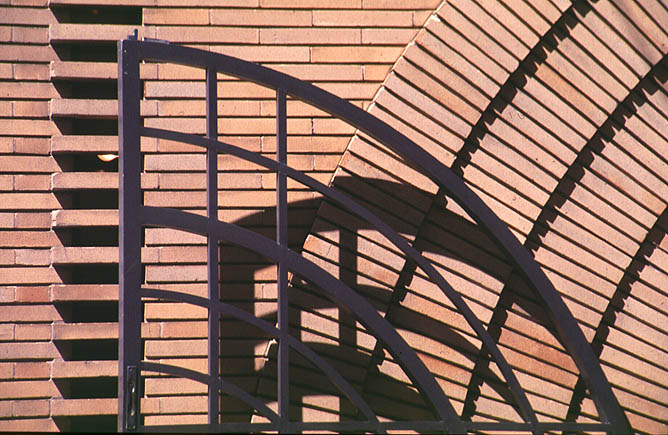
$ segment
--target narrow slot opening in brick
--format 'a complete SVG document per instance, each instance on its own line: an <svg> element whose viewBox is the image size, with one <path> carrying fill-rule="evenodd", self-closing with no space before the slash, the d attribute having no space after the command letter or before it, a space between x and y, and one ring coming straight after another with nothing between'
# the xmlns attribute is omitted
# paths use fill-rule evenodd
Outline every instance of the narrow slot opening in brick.
<svg viewBox="0 0 668 435"><path fill-rule="evenodd" d="M141 25L142 19L142 8L138 7L83 5L69 5L57 6L53 5L51 9L58 22L63 23L74 23L83 24L87 23L94 24L134 24Z"/></svg>

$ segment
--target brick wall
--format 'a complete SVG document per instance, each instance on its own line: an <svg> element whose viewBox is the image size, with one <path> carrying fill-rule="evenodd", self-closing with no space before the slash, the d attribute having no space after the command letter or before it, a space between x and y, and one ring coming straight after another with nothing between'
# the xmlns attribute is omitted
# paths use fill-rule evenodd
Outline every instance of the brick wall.
<svg viewBox="0 0 668 435"><path fill-rule="evenodd" d="M536 258L563 297L594 348L633 427L640 432L663 433L668 426L668 247L665 236L668 189L668 100L667 95L668 7L660 2L515 1L265 0L198 1L6 0L0 6L0 431L116 429L118 235L117 160L106 162L97 156L117 153L116 43L137 28L141 37L157 38L258 62L308 81L349 100L392 125L462 176ZM443 191L388 149L310 105L288 100L288 164L360 200L410 240L460 293L499 343L541 421L598 421L596 410L539 302L502 252ZM365 295L414 347L462 415L475 421L520 420L508 402L506 385L475 334L444 296L380 234L302 185L289 182L290 245ZM290 290L293 333L323 355L357 386L378 414L390 418L430 418L430 413L398 365L353 317L295 276ZM161 140L143 140L145 203L205 213L205 155L192 146ZM199 134L205 133L204 76L200 70L165 64L143 64L142 113L145 125ZM146 358L206 372L206 311L181 304L148 301L142 333ZM276 150L274 92L221 74L218 89L220 139L273 158ZM205 239L174 230L148 228L142 253L147 285L201 295L206 293ZM275 175L223 154L219 158L219 217L273 238ZM271 404L275 399L275 346L268 336L232 319L222 319L223 375ZM221 245L221 299L274 323L276 266L262 256L234 246ZM206 423L206 389L192 381L149 375L142 406L146 424ZM350 418L357 412L310 363L293 354L293 418L307 420ZM261 421L245 404L224 395L222 402L224 421Z"/></svg>

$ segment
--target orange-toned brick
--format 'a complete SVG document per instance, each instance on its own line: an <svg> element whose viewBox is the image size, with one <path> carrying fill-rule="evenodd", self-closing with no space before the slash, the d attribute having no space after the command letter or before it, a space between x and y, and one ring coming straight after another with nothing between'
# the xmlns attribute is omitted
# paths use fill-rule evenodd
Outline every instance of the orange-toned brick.
<svg viewBox="0 0 668 435"><path fill-rule="evenodd" d="M56 19L50 9L38 8L39 9L32 8L10 7L0 7L0 16L2 16L3 23L9 24L32 25L45 25L55 23Z"/></svg>
<svg viewBox="0 0 668 435"><path fill-rule="evenodd" d="M52 47L48 45L21 45L12 43L10 44L0 44L0 61L15 62L39 62L46 63L57 59L57 55ZM48 65L44 64L41 69L47 73L46 79L48 79ZM15 78L17 78L17 74L15 70Z"/></svg>
<svg viewBox="0 0 668 435"><path fill-rule="evenodd" d="M47 175L14 175L14 190L21 191L44 191L49 189L50 183L50 177Z"/></svg>
<svg viewBox="0 0 668 435"><path fill-rule="evenodd" d="M16 419L0 420L0 431L15 432L55 432L60 430L52 418L39 418L35 419L31 418L26 418L24 419Z"/></svg>
<svg viewBox="0 0 668 435"><path fill-rule="evenodd" d="M32 342L37 341L46 341L51 339L51 325L37 324L17 324L15 330L15 339L18 341L28 341Z"/></svg>
<svg viewBox="0 0 668 435"><path fill-rule="evenodd" d="M44 136L49 136L57 133L58 130L53 122L46 120L42 120L12 119L8 120L4 119L0 119L0 130L1 130L10 135L25 136L31 135Z"/></svg>
<svg viewBox="0 0 668 435"><path fill-rule="evenodd" d="M333 10L315 10L313 13L313 23L315 26L366 27L409 27L413 25L412 14L410 11L371 10L359 11Z"/></svg>
<svg viewBox="0 0 668 435"><path fill-rule="evenodd" d="M48 212L42 212L40 213L16 213L15 216L14 228L20 228L24 229L33 228L46 229L50 228L50 221Z"/></svg>
<svg viewBox="0 0 668 435"><path fill-rule="evenodd" d="M49 106L48 102L44 101L17 101L13 103L13 113L14 117L24 117L28 118L43 117L48 117L49 113Z"/></svg>
<svg viewBox="0 0 668 435"><path fill-rule="evenodd" d="M20 137L16 137L14 141L14 150L17 154L48 155L49 153L49 138Z"/></svg>
<svg viewBox="0 0 668 435"><path fill-rule="evenodd" d="M354 48L343 46L321 47L311 47L311 61L319 63L392 63L397 59L403 50L403 47L394 47L390 46L384 47L372 46L363 46Z"/></svg>
<svg viewBox="0 0 668 435"><path fill-rule="evenodd" d="M23 209L56 209L61 208L60 204L53 194L47 193L0 193L0 209L10 210Z"/></svg>
<svg viewBox="0 0 668 435"><path fill-rule="evenodd" d="M35 44L48 43L49 40L48 31L46 28L34 27L12 27L11 32L11 38L12 42L19 43L28 43Z"/></svg>
<svg viewBox="0 0 668 435"><path fill-rule="evenodd" d="M13 341L15 337L15 324L11 323L2 323L4 324L0 324L0 341Z"/></svg>
<svg viewBox="0 0 668 435"><path fill-rule="evenodd" d="M49 416L50 410L50 405L49 400L22 400L20 401L12 401L12 415L15 417L26 417Z"/></svg>
<svg viewBox="0 0 668 435"><path fill-rule="evenodd" d="M14 64L14 71L13 75L15 80L49 80L49 69L48 65L43 64L25 63L20 63L18 64ZM29 94L32 98L32 93L23 95L23 97ZM26 58L21 60L27 60Z"/></svg>
<svg viewBox="0 0 668 435"><path fill-rule="evenodd" d="M30 303L49 302L49 291L48 287L18 287L16 290L16 302L26 303Z"/></svg>
<svg viewBox="0 0 668 435"><path fill-rule="evenodd" d="M35 267L31 268L25 267L7 268L0 277L0 285L17 284L49 284L55 282L60 282L60 278L54 269L47 267Z"/></svg>
<svg viewBox="0 0 668 435"><path fill-rule="evenodd" d="M260 41L258 29L243 27L191 27L161 26L156 29L157 38L169 40L170 42L189 43L225 43L248 44L256 44Z"/></svg>
<svg viewBox="0 0 668 435"><path fill-rule="evenodd" d="M414 38L418 31L417 29L407 28L398 29L394 28L363 28L361 31L361 43L364 44L391 45L399 45L404 46L410 42Z"/></svg>
<svg viewBox="0 0 668 435"><path fill-rule="evenodd" d="M117 399L103 398L98 398L94 399L55 399L51 401L51 414L54 416L64 416L105 415L111 415L117 413L118 407Z"/></svg>
<svg viewBox="0 0 668 435"><path fill-rule="evenodd" d="M216 25L237 26L288 26L292 27L311 26L312 20L311 11L285 10L253 9L211 9L211 24Z"/></svg>
<svg viewBox="0 0 668 435"><path fill-rule="evenodd" d="M15 250L16 255L15 262L18 265L39 265L44 266L50 264L50 256L48 250L40 249L42 250L34 249L19 249Z"/></svg>
<svg viewBox="0 0 668 435"><path fill-rule="evenodd" d="M12 342L8 343L0 343L0 360L23 360L27 359L42 360L48 360L57 357L59 354L54 344L50 342L31 342L23 343ZM0 398L39 397L50 397L51 386L44 382L22 383L26 386L35 385L39 387L34 391L22 391L20 385L11 385L11 389L6 382L0 382ZM48 371L48 365L41 363L42 366ZM15 370L15 378L20 374Z"/></svg>
<svg viewBox="0 0 668 435"><path fill-rule="evenodd" d="M211 51L235 57L252 62L260 62L264 63L273 62L279 63L294 62L308 62L311 60L309 52L309 47L301 46L239 45L211 45Z"/></svg>
<svg viewBox="0 0 668 435"><path fill-rule="evenodd" d="M260 29L259 42L262 44L334 44L338 45L351 44L361 44L361 33L359 29L303 28L264 28Z"/></svg>
<svg viewBox="0 0 668 435"><path fill-rule="evenodd" d="M126 38L135 29L137 29L139 38L142 39L146 37L151 38L155 38L155 28L144 26L138 27L134 25L89 24L80 24L60 23L58 24L53 24L49 26L49 37L52 42L69 41L114 41Z"/></svg>
<svg viewBox="0 0 668 435"><path fill-rule="evenodd" d="M205 25L209 24L209 10L203 9L169 8L143 8L143 21L144 25L159 24L163 25L168 24Z"/></svg>

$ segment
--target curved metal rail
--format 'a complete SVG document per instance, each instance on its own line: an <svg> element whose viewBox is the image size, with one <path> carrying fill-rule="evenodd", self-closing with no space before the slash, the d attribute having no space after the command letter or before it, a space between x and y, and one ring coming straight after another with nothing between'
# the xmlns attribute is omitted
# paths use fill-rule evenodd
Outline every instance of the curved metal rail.
<svg viewBox="0 0 668 435"><path fill-rule="evenodd" d="M287 269L295 270L330 292L330 296L357 314L360 321L377 335L428 399L441 421L415 422L416 426L458 432L478 429L479 423L462 422L457 416L447 398L415 353L386 321L361 297L340 281L287 248L286 179L290 177L322 193L368 221L425 271L457 308L485 345L501 370L516 400L525 424L499 423L498 429L511 426L516 430L546 431L546 423L539 423L513 372L494 341L460 296L419 252L381 220L337 191L321 184L286 165L286 94L304 101L341 119L392 149L418 166L472 217L508 255L541 297L562 341L588 384L603 424L588 425L577 430L600 430L624 432L630 427L597 360L573 317L552 285L526 249L522 246L498 217L450 170L410 140L379 119L341 99L308 83L264 67L227 56L169 44L132 40L119 41L119 148L121 155L121 233L120 296L122 304L119 339L119 430L137 428L137 415L128 411L128 403L139 403L124 390L130 376L128 367L147 367L139 358L141 352L137 318L142 295L149 296L145 290L140 291L141 265L138 242L142 227L147 224L162 225L208 235L209 263L217 264L217 240L226 240L254 250L262 245L262 254L277 261L279 266L279 326L270 331L279 338L279 417L275 428L281 431L296 430L307 424L287 421L288 375L287 350L296 345L287 333ZM181 141L205 147L207 151L207 218L182 212L141 206L139 139L142 135ZM207 138L157 129L142 128L139 117L139 63L143 60L169 62L204 68L207 72ZM216 80L217 71L277 90L277 161L217 141ZM235 226L217 220L217 156L218 152L232 154L277 171L277 243ZM209 264L209 324L210 362L213 354L217 361L217 314L227 309L214 298L213 283L218 284L217 270ZM360 423L359 429L376 431L395 426L379 423L361 398L334 374L330 374L337 385L367 415L368 421ZM221 428L217 421L219 385L209 380L209 407L210 427ZM210 364L208 379L218 378L217 368ZM177 297L163 293L161 297Z"/></svg>

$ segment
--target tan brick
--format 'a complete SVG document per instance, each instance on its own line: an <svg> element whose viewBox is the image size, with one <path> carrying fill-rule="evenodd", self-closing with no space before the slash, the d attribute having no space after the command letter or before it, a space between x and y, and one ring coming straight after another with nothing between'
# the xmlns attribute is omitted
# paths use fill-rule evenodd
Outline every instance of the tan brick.
<svg viewBox="0 0 668 435"><path fill-rule="evenodd" d="M0 418L8 418L12 416L12 402L10 401L0 401Z"/></svg>
<svg viewBox="0 0 668 435"><path fill-rule="evenodd" d="M15 301L15 293L16 287L13 287L3 286L1 287L0 288L0 302L5 303L11 303Z"/></svg>
<svg viewBox="0 0 668 435"><path fill-rule="evenodd" d="M434 10L441 2L438 0L412 0L408 2L399 2L392 0L363 0L363 8L368 9L423 9Z"/></svg>
<svg viewBox="0 0 668 435"><path fill-rule="evenodd" d="M0 169L4 172L57 172L60 168L52 156L45 157L39 156L0 156Z"/></svg>
<svg viewBox="0 0 668 435"><path fill-rule="evenodd" d="M11 135L28 136L26 135L49 136L55 134L58 130L53 122L46 120L36 120L14 119L8 120L4 119L0 119L0 129L7 134Z"/></svg>
<svg viewBox="0 0 668 435"><path fill-rule="evenodd" d="M14 188L14 177L10 175L0 175L0 191L12 191Z"/></svg>
<svg viewBox="0 0 668 435"><path fill-rule="evenodd" d="M203 9L169 8L143 8L143 22L145 25L156 24L170 24L205 25L209 24L209 10Z"/></svg>
<svg viewBox="0 0 668 435"><path fill-rule="evenodd" d="M50 223L49 216L48 212L42 212L40 213L16 213L14 227L17 228L26 229L30 228L33 229L50 229Z"/></svg>
<svg viewBox="0 0 668 435"><path fill-rule="evenodd" d="M21 191L44 191L49 189L50 185L50 177L47 175L14 175L14 190Z"/></svg>
<svg viewBox="0 0 668 435"><path fill-rule="evenodd" d="M16 341L28 341L32 342L37 341L46 341L51 339L51 325L33 324L17 324L15 329Z"/></svg>
<svg viewBox="0 0 668 435"><path fill-rule="evenodd" d="M217 0L155 0L155 4L159 6L182 6L202 7L207 6L220 7L221 3ZM226 0L224 4L227 7L255 7L259 6L259 0Z"/></svg>
<svg viewBox="0 0 668 435"><path fill-rule="evenodd" d="M63 172L53 174L51 178L51 190L95 189L118 189L118 173L88 172Z"/></svg>
<svg viewBox="0 0 668 435"><path fill-rule="evenodd" d="M403 50L403 47L393 47L363 46L354 48L343 46L334 46L330 47L311 47L311 61L318 63L391 63L397 59Z"/></svg>
<svg viewBox="0 0 668 435"><path fill-rule="evenodd" d="M24 154L39 155L48 155L50 150L49 143L49 138L20 137L16 137L14 141L14 147L16 153Z"/></svg>
<svg viewBox="0 0 668 435"><path fill-rule="evenodd" d="M48 266L50 263L50 256L48 250L26 249L16 249L16 257L15 261L17 265L35 265Z"/></svg>
<svg viewBox="0 0 668 435"><path fill-rule="evenodd" d="M45 302L49 302L48 291L48 287L18 287L16 290L16 302L28 303Z"/></svg>
<svg viewBox="0 0 668 435"><path fill-rule="evenodd" d="M246 46L237 45L224 46L211 45L211 51L253 62L259 62L263 63L274 62L280 63L299 62L307 62L311 61L309 47L303 46L293 46L245 45Z"/></svg>
<svg viewBox="0 0 668 435"><path fill-rule="evenodd" d="M5 265L11 265L15 264L15 253L13 249L4 249L0 250L0 264Z"/></svg>
<svg viewBox="0 0 668 435"><path fill-rule="evenodd" d="M51 225L54 227L67 227L90 226L114 226L118 225L118 210L56 210L52 212L51 221Z"/></svg>
<svg viewBox="0 0 668 435"><path fill-rule="evenodd" d="M21 43L30 43L34 44L47 43L49 42L49 37L47 28L31 27L12 27L11 32L11 38L12 42Z"/></svg>
<svg viewBox="0 0 668 435"><path fill-rule="evenodd" d="M18 343L15 342L11 343L0 343L0 360L7 360L36 359L51 359L57 357L59 354L54 344L49 342L36 342ZM50 394L45 392L49 390L49 386L42 382L34 382L43 388L33 391L19 391L19 386L15 385L8 386L5 382L0 382L0 398L43 397L50 397ZM27 386L32 383L23 384Z"/></svg>
<svg viewBox="0 0 668 435"><path fill-rule="evenodd" d="M362 0L329 0L325 1L321 0L260 0L260 6L267 8L276 8L317 9L358 9L362 7Z"/></svg>
<svg viewBox="0 0 668 435"><path fill-rule="evenodd" d="M155 28L151 27L128 25L92 24L81 24L59 23L49 25L49 37L52 42L71 41L115 41L126 38L134 29L138 29L139 38L143 39L144 37L155 38Z"/></svg>
<svg viewBox="0 0 668 435"><path fill-rule="evenodd" d="M238 26L288 26L292 27L311 26L312 22L311 11L285 10L253 9L211 9L211 24L215 25Z"/></svg>
<svg viewBox="0 0 668 435"><path fill-rule="evenodd" d="M0 42L10 42L11 40L12 31L12 27L8 26L0 26Z"/></svg>
<svg viewBox="0 0 668 435"><path fill-rule="evenodd" d="M55 432L60 430L52 418L43 418L33 419L27 418L25 419L18 419L0 420L0 431L15 432L21 432L25 431L36 432Z"/></svg>
<svg viewBox="0 0 668 435"><path fill-rule="evenodd" d="M77 340L100 339L114 339L118 338L118 327L117 323L83 323L79 324L53 324L53 340ZM142 337L147 338L159 337L159 324L148 324L144 323L142 326Z"/></svg>
<svg viewBox="0 0 668 435"><path fill-rule="evenodd" d="M56 301L73 301L84 300L82 301L92 300L96 301L101 300L118 300L118 286L114 284L68 284L64 285L55 285L51 286L50 291L51 295L49 300Z"/></svg>
<svg viewBox="0 0 668 435"><path fill-rule="evenodd" d="M335 10L315 10L313 13L313 23L315 26L366 27L408 27L413 26L412 13L408 11L390 10L373 10L357 11Z"/></svg>
<svg viewBox="0 0 668 435"><path fill-rule="evenodd" d="M57 55L52 47L48 45L24 45L11 43L13 44L0 44L0 61L13 62L41 62L46 63L57 59ZM43 65L43 70L47 73L47 77L43 79L48 79L48 65ZM19 75L15 69L15 74L14 78L19 79Z"/></svg>
<svg viewBox="0 0 668 435"><path fill-rule="evenodd" d="M15 417L26 417L45 416L49 416L50 412L50 405L49 400L24 400L20 401L12 401L12 415Z"/></svg>
<svg viewBox="0 0 668 435"><path fill-rule="evenodd" d="M115 377L118 373L118 363L115 361L64 361L54 360L51 367L51 375L53 379L64 378L104 377Z"/></svg>
<svg viewBox="0 0 668 435"><path fill-rule="evenodd" d="M6 323L4 324L0 324L0 341L14 341L15 333L15 324L11 323Z"/></svg>
<svg viewBox="0 0 668 435"><path fill-rule="evenodd" d="M53 194L47 193L0 193L0 209L12 210L21 209L54 209L61 208L59 203Z"/></svg>
<svg viewBox="0 0 668 435"><path fill-rule="evenodd" d="M75 79L117 79L117 64L109 62L88 62L66 61L52 61L50 64L50 78ZM140 76L144 79L157 79L158 64L140 64Z"/></svg>
<svg viewBox="0 0 668 435"><path fill-rule="evenodd" d="M14 64L14 71L13 75L16 80L49 80L49 70L48 65L42 64L20 63L18 64ZM28 96L33 97L32 92L24 95L22 97ZM20 59L26 62L27 59ZM35 49L31 48L30 52Z"/></svg>
<svg viewBox="0 0 668 435"><path fill-rule="evenodd" d="M171 27L158 27L156 31L157 38L169 40L170 42L189 43L217 43L256 44L260 42L258 29L243 27Z"/></svg>
<svg viewBox="0 0 668 435"><path fill-rule="evenodd" d="M82 117L105 118L113 118L117 116L118 108L118 102L115 100L74 99L55 99L51 101L50 110L51 117ZM140 106L141 116L157 116L157 101L148 101L142 100Z"/></svg>
<svg viewBox="0 0 668 435"><path fill-rule="evenodd" d="M339 45L350 44L361 44L361 33L359 29L333 29L329 28L325 29L313 28L287 28L283 29L277 28L265 28L260 29L259 42L262 44L331 44Z"/></svg>
<svg viewBox="0 0 668 435"><path fill-rule="evenodd" d="M404 46L410 42L414 38L418 31L417 29L407 28L400 29L392 28L363 28L361 31L361 43L364 44L389 45L399 45Z"/></svg>
<svg viewBox="0 0 668 435"><path fill-rule="evenodd" d="M0 277L0 285L15 284L48 284L61 281L61 279L53 268L45 267L17 267L13 268L5 269Z"/></svg>
<svg viewBox="0 0 668 435"><path fill-rule="evenodd" d="M73 416L96 415L112 415L117 413L118 409L118 404L117 399L105 398L98 398L96 399L53 399L51 402L51 415L56 416Z"/></svg>
<svg viewBox="0 0 668 435"><path fill-rule="evenodd" d="M49 366L43 362L16 362L14 369L14 379L48 379L50 375L49 372Z"/></svg>
<svg viewBox="0 0 668 435"><path fill-rule="evenodd" d="M28 118L43 117L49 117L49 103L45 101L17 101L13 103L13 113L14 117L24 117Z"/></svg>
<svg viewBox="0 0 668 435"><path fill-rule="evenodd" d="M54 264L85 264L90 263L109 264L118 262L118 247L55 247L51 249L51 262Z"/></svg>
<svg viewBox="0 0 668 435"><path fill-rule="evenodd" d="M18 7L0 7L0 16L2 16L3 23L8 24L35 25L45 25L55 23L56 19L51 10L47 9L22 8Z"/></svg>

